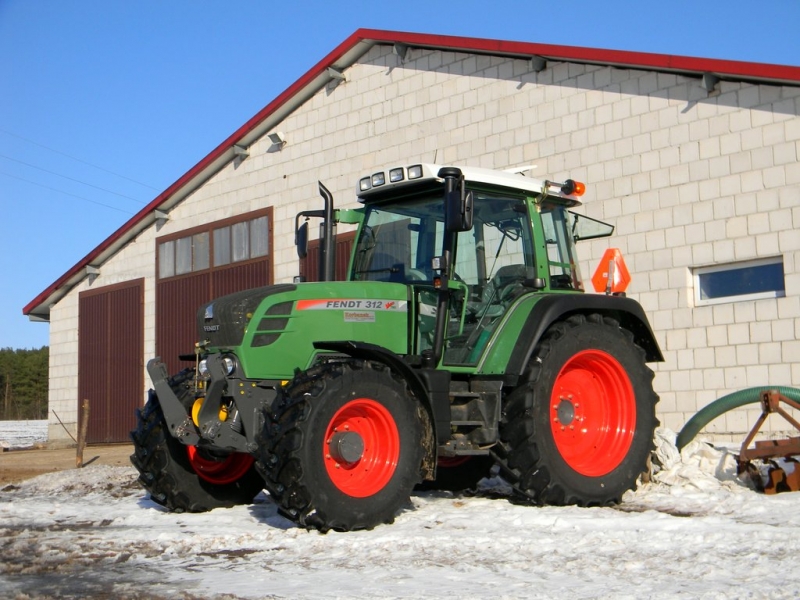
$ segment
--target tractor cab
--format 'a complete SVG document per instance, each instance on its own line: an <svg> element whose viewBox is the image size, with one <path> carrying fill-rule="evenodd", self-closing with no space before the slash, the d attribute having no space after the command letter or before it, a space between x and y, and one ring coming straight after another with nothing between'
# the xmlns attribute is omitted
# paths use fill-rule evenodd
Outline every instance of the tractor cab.
<svg viewBox="0 0 800 600"><path fill-rule="evenodd" d="M380 281L408 284L416 320L409 355L435 354L436 364L476 366L496 327L523 294L554 291L579 292L584 290L574 245L577 238L611 234L614 228L568 211L581 203L576 198L583 193L583 185L572 181L560 184L529 178L517 173L503 173L475 168L441 168L435 165L422 164L380 172L360 179L357 193L364 206L349 275L350 281ZM437 349L437 318L441 304L445 311L440 353ZM584 224L593 224L593 231L588 231Z"/></svg>

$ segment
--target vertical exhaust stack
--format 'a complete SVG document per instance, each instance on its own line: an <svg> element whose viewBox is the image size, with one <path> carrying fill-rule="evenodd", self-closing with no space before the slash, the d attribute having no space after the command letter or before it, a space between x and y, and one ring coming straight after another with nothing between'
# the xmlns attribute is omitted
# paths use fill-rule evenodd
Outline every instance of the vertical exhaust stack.
<svg viewBox="0 0 800 600"><path fill-rule="evenodd" d="M320 182L318 182L320 195L322 196L324 201L322 231L322 238L320 241L320 258L319 269L320 281L333 281L335 278L335 223L334 216L333 197L330 191Z"/></svg>
<svg viewBox="0 0 800 600"><path fill-rule="evenodd" d="M320 210L300 211L295 218L295 244L297 248L298 257L302 259L308 255L308 223L300 224L300 219L313 217L322 219L320 235L318 274L319 281L335 281L335 236L336 230L334 212L333 197L331 193L322 183L318 182L320 194L324 201L324 208Z"/></svg>

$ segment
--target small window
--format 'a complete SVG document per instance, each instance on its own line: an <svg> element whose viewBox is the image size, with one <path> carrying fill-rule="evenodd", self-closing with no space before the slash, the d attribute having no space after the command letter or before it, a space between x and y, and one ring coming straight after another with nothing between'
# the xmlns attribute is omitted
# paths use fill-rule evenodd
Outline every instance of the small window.
<svg viewBox="0 0 800 600"><path fill-rule="evenodd" d="M162 278L171 277L175 275L175 241L168 241L163 243L159 244L159 277Z"/></svg>
<svg viewBox="0 0 800 600"><path fill-rule="evenodd" d="M193 271L199 271L204 270L209 268L209 232L201 232L193 236Z"/></svg>
<svg viewBox="0 0 800 600"><path fill-rule="evenodd" d="M265 216L250 220L250 258L256 258L268 255L269 243L268 218Z"/></svg>
<svg viewBox="0 0 800 600"><path fill-rule="evenodd" d="M217 266L226 265L231 262L231 230L229 226L225 226L214 230L214 264Z"/></svg>
<svg viewBox="0 0 800 600"><path fill-rule="evenodd" d="M248 259L249 257L249 231L248 222L235 223L232 227L232 236L233 261L236 262Z"/></svg>
<svg viewBox="0 0 800 600"><path fill-rule="evenodd" d="M184 237L176 240L176 274L178 275L191 272L192 262L192 254L191 237Z"/></svg>
<svg viewBox="0 0 800 600"><path fill-rule="evenodd" d="M785 296L785 282L782 256L774 258L698 268L694 270L695 300L697 306L728 302L780 297Z"/></svg>

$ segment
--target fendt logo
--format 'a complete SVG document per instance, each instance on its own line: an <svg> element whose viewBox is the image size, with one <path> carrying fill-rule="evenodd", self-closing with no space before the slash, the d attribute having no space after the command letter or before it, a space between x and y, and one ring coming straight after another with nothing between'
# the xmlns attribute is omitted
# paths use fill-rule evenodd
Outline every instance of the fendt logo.
<svg viewBox="0 0 800 600"><path fill-rule="evenodd" d="M363 311L363 310L403 312L407 312L407 302L403 301L380 299L360 299L346 298L344 299L324 299L302 300L297 301L296 306L296 310L350 310Z"/></svg>

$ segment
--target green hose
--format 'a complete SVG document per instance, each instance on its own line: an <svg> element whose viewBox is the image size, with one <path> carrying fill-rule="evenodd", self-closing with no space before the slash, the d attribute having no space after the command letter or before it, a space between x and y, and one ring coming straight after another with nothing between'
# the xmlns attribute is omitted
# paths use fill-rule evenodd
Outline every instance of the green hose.
<svg viewBox="0 0 800 600"><path fill-rule="evenodd" d="M765 386L761 387L750 388L732 393L722 397L697 412L685 425L677 436L676 445L679 450L692 441L699 431L711 421L724 413L747 404L760 402L762 394L773 390L794 401L800 402L800 389L780 386Z"/></svg>

